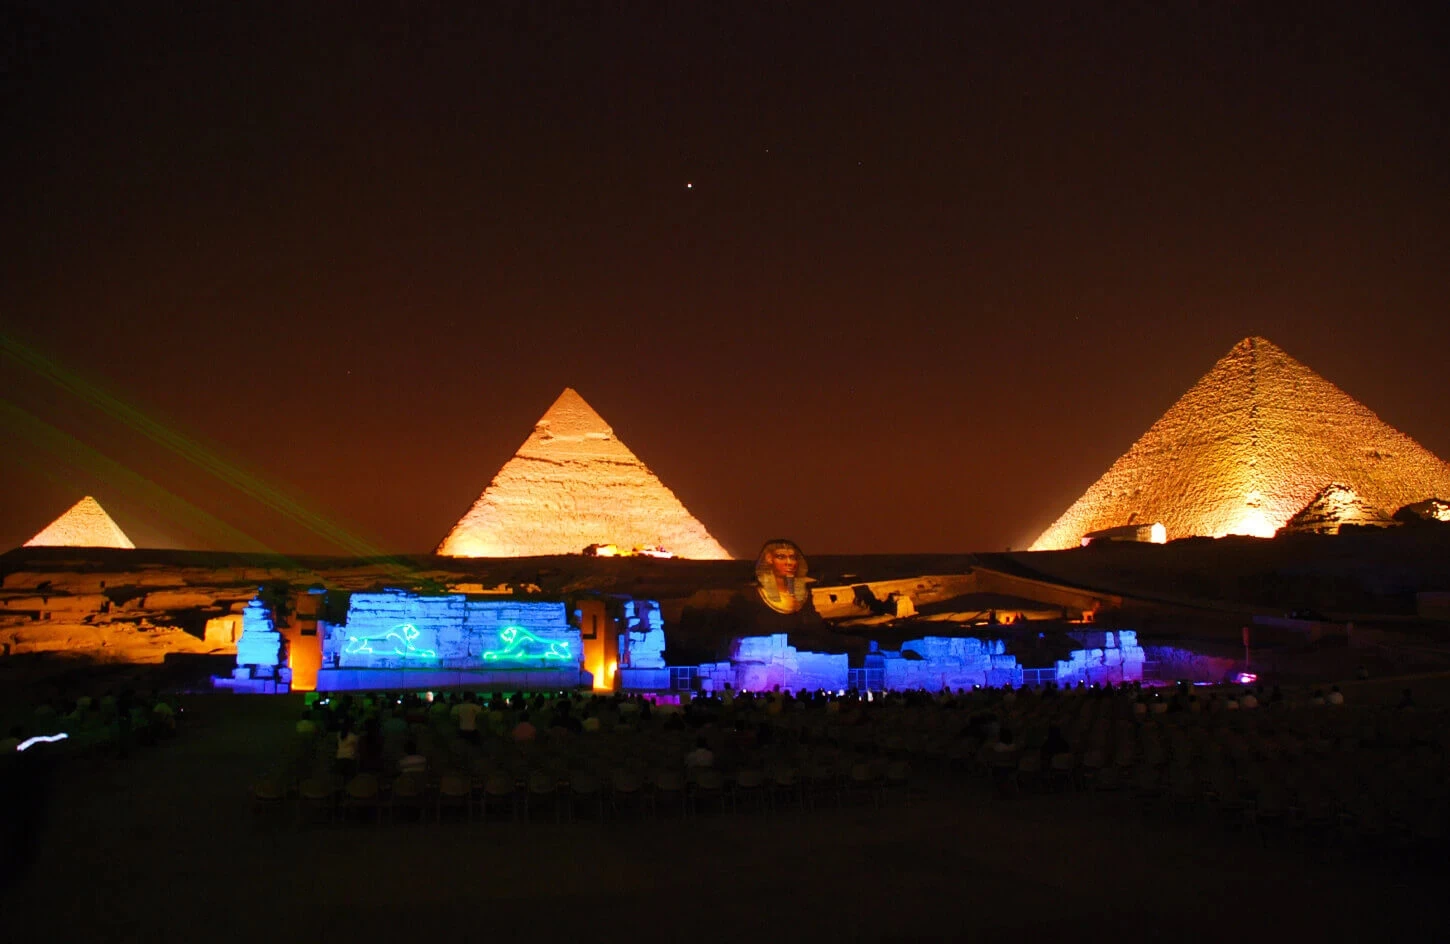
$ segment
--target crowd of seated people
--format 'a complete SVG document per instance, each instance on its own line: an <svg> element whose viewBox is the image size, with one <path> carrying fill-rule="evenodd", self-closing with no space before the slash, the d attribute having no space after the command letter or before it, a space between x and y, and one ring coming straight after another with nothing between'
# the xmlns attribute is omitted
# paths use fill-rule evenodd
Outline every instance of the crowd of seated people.
<svg viewBox="0 0 1450 944"><path fill-rule="evenodd" d="M1417 710L1410 691L1386 704L1357 704L1336 686L1299 690L1252 686L1146 688L1128 685L870 693L793 692L685 694L680 705L657 705L649 696L572 693L399 695L376 693L317 699L297 722L299 751L283 778L329 775L341 782L361 771L386 781L406 773L436 781L453 770L480 784L492 773L511 777L521 791L538 774L551 775L563 789L577 775L609 781L632 770L645 781L698 780L709 770L730 783L755 783L757 772L776 772L780 781L838 799L852 788L879 789L891 765L929 773L927 787L947 796L962 794L961 774L978 775L1004 797L1040 790L1123 790L1226 817L1266 822L1280 818L1372 837L1377 833L1437 835L1446 807L1446 738L1443 712Z"/></svg>

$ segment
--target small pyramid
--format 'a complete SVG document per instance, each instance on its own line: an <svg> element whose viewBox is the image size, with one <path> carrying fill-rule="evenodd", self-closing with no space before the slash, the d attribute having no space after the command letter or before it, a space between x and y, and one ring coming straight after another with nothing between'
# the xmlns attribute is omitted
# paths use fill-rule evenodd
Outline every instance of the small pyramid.
<svg viewBox="0 0 1450 944"><path fill-rule="evenodd" d="M1337 534L1342 527L1349 525L1360 526L1389 527L1396 524L1390 514L1367 503L1350 487L1339 483L1331 483L1322 490L1281 528L1279 533L1300 533Z"/></svg>
<svg viewBox="0 0 1450 944"><path fill-rule="evenodd" d="M1426 521L1440 523L1450 523L1450 501L1434 497L1425 500L1407 505L1398 510L1393 517L1396 521L1403 522Z"/></svg>
<svg viewBox="0 0 1450 944"><path fill-rule="evenodd" d="M622 548L662 546L678 557L700 559L731 559L728 553L687 510L673 493L619 440L606 422L572 389L567 388L539 420L532 433L438 547L438 555L457 557L510 557L577 554L590 544L615 544Z"/></svg>
<svg viewBox="0 0 1450 944"><path fill-rule="evenodd" d="M97 501L92 496L86 496L24 544L28 547L51 546L78 547L100 547L134 549L134 545Z"/></svg>
<svg viewBox="0 0 1450 944"><path fill-rule="evenodd" d="M1095 484L1035 541L1032 551L1077 547L1083 534L1140 522L1163 522L1169 540L1196 535L1250 534L1269 538L1331 481L1344 485L1372 508L1395 508L1439 494L1450 494L1450 466L1269 341L1258 337L1243 339L1160 418Z"/></svg>

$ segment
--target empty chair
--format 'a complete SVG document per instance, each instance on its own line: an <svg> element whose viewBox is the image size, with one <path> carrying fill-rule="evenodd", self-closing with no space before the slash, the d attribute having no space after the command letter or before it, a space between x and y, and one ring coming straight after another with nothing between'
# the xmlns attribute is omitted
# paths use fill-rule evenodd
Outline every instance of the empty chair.
<svg viewBox="0 0 1450 944"><path fill-rule="evenodd" d="M1031 789L1037 786L1041 780L1042 764L1041 754L1035 751L1024 753L1018 761L1016 773L1017 785L1020 789Z"/></svg>
<svg viewBox="0 0 1450 944"><path fill-rule="evenodd" d="M441 823L445 809L462 810L466 819L471 820L473 815L472 788L471 778L458 772L450 772L444 774L440 780L435 800L436 819Z"/></svg>
<svg viewBox="0 0 1450 944"><path fill-rule="evenodd" d="M490 814L504 808L512 819L518 817L519 807L514 776L504 771L496 771L485 775L481 803L483 814L486 820Z"/></svg>
<svg viewBox="0 0 1450 944"><path fill-rule="evenodd" d="M910 784L910 764L903 760L897 760L887 765L883 775L882 786L882 793L883 799L894 797L899 797L904 806L910 806L911 801Z"/></svg>
<svg viewBox="0 0 1450 944"><path fill-rule="evenodd" d="M1070 752L1062 752L1053 755L1050 762L1048 781L1054 789L1060 789L1073 787L1077 785L1076 774L1076 756Z"/></svg>
<svg viewBox="0 0 1450 944"><path fill-rule="evenodd" d="M364 815L371 812L375 821L381 822L381 806L379 794L379 784L376 775L371 773L359 773L350 779L345 788L342 799L345 814L359 813Z"/></svg>
<svg viewBox="0 0 1450 944"><path fill-rule="evenodd" d="M645 799L643 790L644 780L638 770L631 768L619 768L612 771L610 781L610 804L613 815L618 816L630 809L639 810Z"/></svg>
<svg viewBox="0 0 1450 944"><path fill-rule="evenodd" d="M841 800L840 781L833 766L823 762L813 763L807 770L806 780L802 788L802 803L813 807L824 801L829 801L839 806Z"/></svg>
<svg viewBox="0 0 1450 944"><path fill-rule="evenodd" d="M274 778L263 778L253 784L250 791L254 815L279 818L284 810L288 791Z"/></svg>
<svg viewBox="0 0 1450 944"><path fill-rule="evenodd" d="M702 807L713 804L723 811L726 803L726 797L724 779L720 773L712 769L704 768L696 771L693 787L690 792L690 807L697 814Z"/></svg>
<svg viewBox="0 0 1450 944"><path fill-rule="evenodd" d="M424 801L425 783L422 777L416 774L403 774L394 780L387 799L387 806L391 817L395 819L398 811L406 811L420 823L424 820Z"/></svg>
<svg viewBox="0 0 1450 944"><path fill-rule="evenodd" d="M569 778L569 817L572 821L576 809L581 808L592 810L596 818L603 820L603 793L601 781L597 776L589 772L575 771Z"/></svg>
<svg viewBox="0 0 1450 944"><path fill-rule="evenodd" d="M783 803L795 803L799 809L804 809L805 793L795 768L778 766L772 768L769 775L769 794L771 809L775 810Z"/></svg>
<svg viewBox="0 0 1450 944"><path fill-rule="evenodd" d="M850 766L848 785L854 798L869 797L873 806L879 807L881 803L881 779L871 765L864 763L856 763Z"/></svg>
<svg viewBox="0 0 1450 944"><path fill-rule="evenodd" d="M655 771L650 777L653 788L654 807L657 812L662 807L675 807L683 816L689 812L688 785L685 775L677 768L663 768Z"/></svg>
<svg viewBox="0 0 1450 944"><path fill-rule="evenodd" d="M757 809L764 809L766 802L766 779L764 773L757 769L742 769L735 774L731 799L733 808L737 810L743 805L749 805Z"/></svg>
<svg viewBox="0 0 1450 944"><path fill-rule="evenodd" d="M330 778L310 777L303 780L299 785L298 791L299 807L299 821L319 818L330 821L334 812L336 800L336 789Z"/></svg>
<svg viewBox="0 0 1450 944"><path fill-rule="evenodd" d="M536 812L551 808L557 823L561 812L558 800L558 781L556 775L548 771L534 771L527 780L526 808L526 817L531 819Z"/></svg>

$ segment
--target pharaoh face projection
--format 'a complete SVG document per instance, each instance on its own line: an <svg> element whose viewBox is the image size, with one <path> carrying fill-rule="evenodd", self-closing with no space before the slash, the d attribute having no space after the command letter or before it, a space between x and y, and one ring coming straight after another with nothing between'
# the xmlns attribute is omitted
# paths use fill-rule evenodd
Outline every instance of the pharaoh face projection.
<svg viewBox="0 0 1450 944"><path fill-rule="evenodd" d="M807 561L796 544L787 540L772 540L765 545L758 556L755 569L758 592L762 601L775 612L786 614L795 613L804 608L809 598L809 585L805 578L807 574Z"/></svg>

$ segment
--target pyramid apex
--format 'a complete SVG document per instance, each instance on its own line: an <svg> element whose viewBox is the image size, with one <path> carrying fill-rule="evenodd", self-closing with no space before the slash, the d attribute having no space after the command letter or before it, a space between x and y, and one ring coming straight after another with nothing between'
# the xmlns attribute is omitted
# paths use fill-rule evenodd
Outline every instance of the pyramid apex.
<svg viewBox="0 0 1450 944"><path fill-rule="evenodd" d="M1246 337L1235 345L1231 353L1265 351L1270 353L1285 354L1284 350L1278 345L1264 336L1255 335Z"/></svg>

